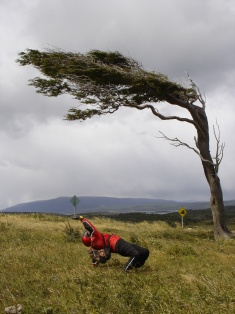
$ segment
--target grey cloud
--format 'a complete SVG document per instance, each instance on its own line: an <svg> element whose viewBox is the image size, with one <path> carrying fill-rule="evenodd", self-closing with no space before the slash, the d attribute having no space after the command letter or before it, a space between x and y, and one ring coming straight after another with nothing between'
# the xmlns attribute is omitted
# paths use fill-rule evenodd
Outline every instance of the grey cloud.
<svg viewBox="0 0 235 314"><path fill-rule="evenodd" d="M145 68L166 74L171 78L182 82L186 81L186 70L207 96L207 111L211 129L211 151L214 147L212 124L218 119L220 126L222 140L226 142L225 155L221 167L220 174L225 199L234 198L234 171L231 167L234 153L234 76L235 70L234 59L235 41L233 33L235 28L235 8L234 1L208 1L168 0L164 1L108 0L92 1L74 0L65 3L63 0L13 1L1 1L1 45L2 51L0 63L1 116L0 121L0 173L1 177L0 208L31 200L50 198L69 194L138 197L154 197L158 198L208 200L209 192L198 156L185 148L174 148L165 141L158 138L160 130L170 137L176 136L193 146L194 129L183 123L160 122L148 112L138 112L128 109L120 111L113 115L87 121L70 123L62 120L70 106L76 106L76 101L67 97L49 98L36 94L34 88L27 86L29 79L39 75L36 70L16 64L17 53L28 48L38 49L58 47L67 50L86 52L92 49L109 50L118 50L140 61ZM173 106L161 104L159 109L166 114L185 114Z"/></svg>

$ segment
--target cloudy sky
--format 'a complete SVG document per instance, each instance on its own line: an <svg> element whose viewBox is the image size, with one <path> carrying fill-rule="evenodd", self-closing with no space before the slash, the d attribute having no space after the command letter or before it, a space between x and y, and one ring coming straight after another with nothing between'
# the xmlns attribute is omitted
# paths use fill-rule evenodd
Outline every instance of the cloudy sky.
<svg viewBox="0 0 235 314"><path fill-rule="evenodd" d="M35 93L34 87L28 87L28 80L40 74L32 67L21 67L15 62L20 52L28 48L41 50L56 47L69 51L84 53L92 49L111 51L117 50L140 61L146 69L160 72L181 83L186 83L186 70L206 97L206 108L211 130L211 152L214 157L215 145L212 128L217 119L221 133L221 139L225 144L224 158L219 171L225 200L235 199L234 135L235 131L235 57L235 0L66 0L0 0L0 138L0 209L21 203L54 198L62 196L86 196L142 197L171 199L183 201L188 200L209 200L209 189L205 179L199 158L194 152L183 147L175 148L159 137L161 131L170 137L177 137L193 146L195 131L192 126L180 122L160 121L149 112L140 112L132 109L123 109L113 115L93 119L83 122L68 122L62 119L69 108L76 105L76 101L68 97L50 98ZM160 104L164 114L186 114L169 105Z"/></svg>

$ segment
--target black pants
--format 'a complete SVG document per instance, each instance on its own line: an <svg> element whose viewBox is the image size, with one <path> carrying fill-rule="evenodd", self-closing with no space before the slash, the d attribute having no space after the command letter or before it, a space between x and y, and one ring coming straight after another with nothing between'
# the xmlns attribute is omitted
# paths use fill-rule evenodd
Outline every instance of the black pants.
<svg viewBox="0 0 235 314"><path fill-rule="evenodd" d="M145 248L139 246L135 244L130 243L122 239L120 239L116 244L116 253L120 254L121 256L130 257L124 268L125 271L132 269L133 267L138 268L142 266L143 266L149 255L149 250Z"/></svg>

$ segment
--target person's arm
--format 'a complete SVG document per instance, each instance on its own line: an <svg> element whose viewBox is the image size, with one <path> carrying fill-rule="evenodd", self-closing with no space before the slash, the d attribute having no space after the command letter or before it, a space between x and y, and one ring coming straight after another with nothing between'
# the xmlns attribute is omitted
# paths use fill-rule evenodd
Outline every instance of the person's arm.
<svg viewBox="0 0 235 314"><path fill-rule="evenodd" d="M92 234L94 232L98 232L94 225L91 224L87 219L82 216L80 216L80 219L83 224L84 228Z"/></svg>

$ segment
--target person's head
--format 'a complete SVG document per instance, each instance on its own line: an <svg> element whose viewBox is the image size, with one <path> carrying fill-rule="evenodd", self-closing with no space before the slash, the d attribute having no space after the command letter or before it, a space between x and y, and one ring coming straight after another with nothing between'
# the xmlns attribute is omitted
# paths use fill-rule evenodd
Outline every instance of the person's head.
<svg viewBox="0 0 235 314"><path fill-rule="evenodd" d="M84 231L82 237L82 241L84 245L88 247L91 246L91 238L90 234L86 231Z"/></svg>
<svg viewBox="0 0 235 314"><path fill-rule="evenodd" d="M88 252L92 261L93 266L96 267L100 264L99 263L103 264L107 262L107 259L105 254L104 249L96 250L91 247L90 248Z"/></svg>

